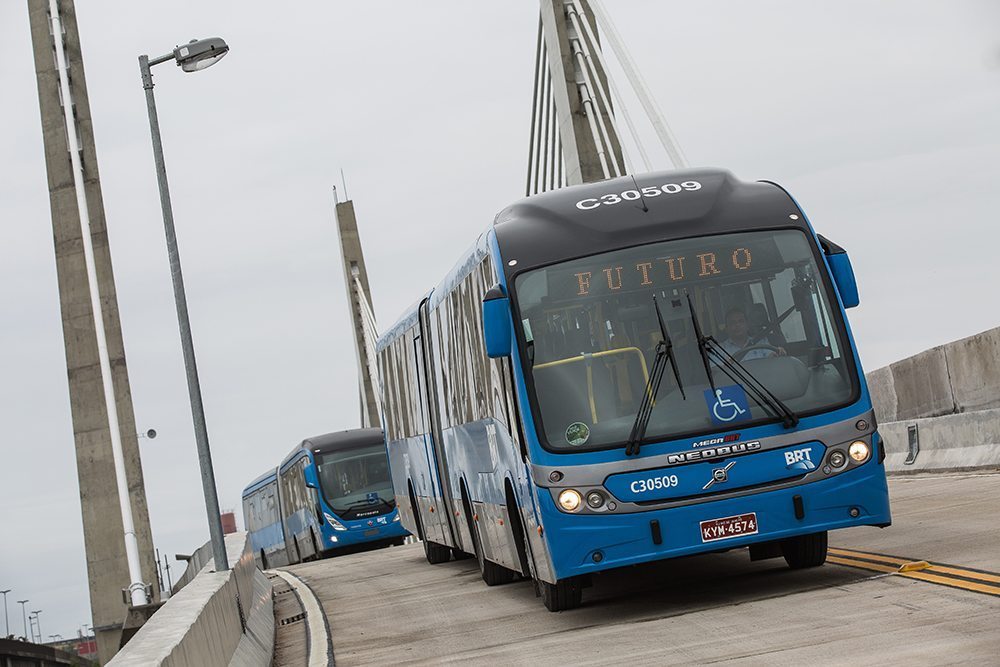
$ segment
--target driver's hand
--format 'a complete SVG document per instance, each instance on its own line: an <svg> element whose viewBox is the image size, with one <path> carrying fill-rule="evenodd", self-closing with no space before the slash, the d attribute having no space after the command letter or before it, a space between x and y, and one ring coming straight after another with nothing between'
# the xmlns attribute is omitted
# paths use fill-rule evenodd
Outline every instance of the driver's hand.
<svg viewBox="0 0 1000 667"><path fill-rule="evenodd" d="M778 355L781 356L786 356L787 354L786 350L782 347L779 346L777 349L778 351Z"/></svg>

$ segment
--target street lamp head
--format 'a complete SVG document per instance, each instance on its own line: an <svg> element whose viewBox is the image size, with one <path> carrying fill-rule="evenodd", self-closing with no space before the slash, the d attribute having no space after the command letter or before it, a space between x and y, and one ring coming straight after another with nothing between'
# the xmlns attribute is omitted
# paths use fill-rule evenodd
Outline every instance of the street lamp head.
<svg viewBox="0 0 1000 667"><path fill-rule="evenodd" d="M229 47L222 38L213 37L199 40L193 40L187 44L174 48L173 55L177 64L186 72L195 72L211 66L223 58L229 52Z"/></svg>

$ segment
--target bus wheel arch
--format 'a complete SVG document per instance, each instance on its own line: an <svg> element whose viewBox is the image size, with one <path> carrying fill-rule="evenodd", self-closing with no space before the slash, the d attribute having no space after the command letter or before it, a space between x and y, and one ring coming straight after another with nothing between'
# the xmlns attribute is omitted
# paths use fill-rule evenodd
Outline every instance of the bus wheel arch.
<svg viewBox="0 0 1000 667"><path fill-rule="evenodd" d="M517 556L524 577L534 580L530 548L527 534L519 504L516 497L510 477L505 477L505 493L507 504L509 522Z"/></svg>
<svg viewBox="0 0 1000 667"><path fill-rule="evenodd" d="M499 565L486 558L477 525L472 508L471 497L463 479L461 483L462 499L468 525L471 534L476 557L483 581L489 586L501 585L512 582L517 577L517 573Z"/></svg>
<svg viewBox="0 0 1000 667"><path fill-rule="evenodd" d="M408 490L413 508L418 535L421 540L426 560L431 564L439 564L450 560L451 554L451 548L438 544L429 540L424 529L411 480L408 480Z"/></svg>

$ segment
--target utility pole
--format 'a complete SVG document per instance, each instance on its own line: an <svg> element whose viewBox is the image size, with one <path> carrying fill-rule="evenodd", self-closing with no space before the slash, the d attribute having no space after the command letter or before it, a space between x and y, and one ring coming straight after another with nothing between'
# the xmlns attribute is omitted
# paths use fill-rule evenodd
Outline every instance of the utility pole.
<svg viewBox="0 0 1000 667"><path fill-rule="evenodd" d="M101 663L108 661L118 649L126 608L120 591L130 585L119 489L116 479L109 413L105 403L96 323L88 281L77 192L60 87L60 77L54 54L50 0L28 0L29 15L47 172L81 504L92 614ZM73 0L57 0L58 9L76 127L97 280L99 287L117 417L120 427L127 502L132 512L142 581L152 582L155 575L153 548L113 274L97 162L95 143Z"/></svg>

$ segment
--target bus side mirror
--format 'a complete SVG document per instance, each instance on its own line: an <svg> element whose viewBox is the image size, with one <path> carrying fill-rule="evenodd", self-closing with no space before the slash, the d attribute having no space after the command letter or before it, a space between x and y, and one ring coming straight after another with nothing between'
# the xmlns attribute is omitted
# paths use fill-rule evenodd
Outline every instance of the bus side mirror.
<svg viewBox="0 0 1000 667"><path fill-rule="evenodd" d="M849 256L845 249L822 236L818 235L829 268L845 308L851 308L859 305L859 295L857 283Z"/></svg>
<svg viewBox="0 0 1000 667"><path fill-rule="evenodd" d="M486 351L489 358L498 358L510 356L512 347L512 338L510 308L510 301L503 286L498 284L487 292L482 303L483 328Z"/></svg>

